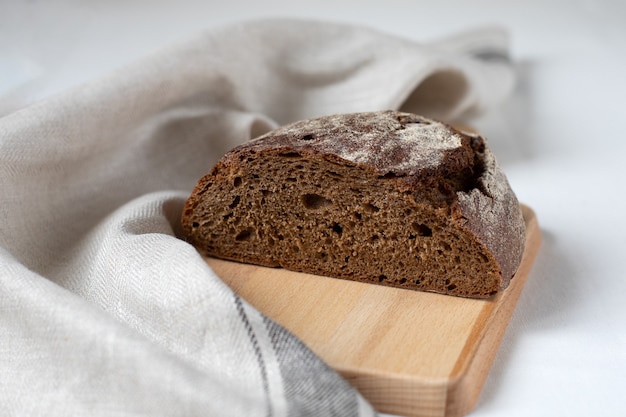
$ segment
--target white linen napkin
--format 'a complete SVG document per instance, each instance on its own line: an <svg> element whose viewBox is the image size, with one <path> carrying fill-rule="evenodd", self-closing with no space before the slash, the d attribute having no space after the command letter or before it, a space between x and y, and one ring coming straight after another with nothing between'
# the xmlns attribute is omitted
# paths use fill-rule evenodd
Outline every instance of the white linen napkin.
<svg viewBox="0 0 626 417"><path fill-rule="evenodd" d="M398 108L450 120L493 106L510 92L514 78L507 56L506 36L499 30L471 31L443 41L422 44L359 27L297 20L261 20L215 28L123 68L104 78L0 118L0 414L4 416L208 416L368 416L374 413L365 400L290 333L249 306L216 277L194 248L179 238L179 218L185 200L199 179L227 149L283 123L325 114Z"/></svg>

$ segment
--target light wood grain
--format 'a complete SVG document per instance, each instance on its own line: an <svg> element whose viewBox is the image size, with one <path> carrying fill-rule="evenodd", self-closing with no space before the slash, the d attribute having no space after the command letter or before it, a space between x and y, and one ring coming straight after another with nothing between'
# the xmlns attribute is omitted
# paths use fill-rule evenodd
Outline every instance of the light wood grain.
<svg viewBox="0 0 626 417"><path fill-rule="evenodd" d="M356 388L381 412L409 416L463 416L474 407L540 245L541 235L535 214L527 207L523 207L527 230L525 253L520 267L508 289L489 300L476 300L386 287L213 259L207 259L208 264L232 289L262 312L290 330Z"/></svg>

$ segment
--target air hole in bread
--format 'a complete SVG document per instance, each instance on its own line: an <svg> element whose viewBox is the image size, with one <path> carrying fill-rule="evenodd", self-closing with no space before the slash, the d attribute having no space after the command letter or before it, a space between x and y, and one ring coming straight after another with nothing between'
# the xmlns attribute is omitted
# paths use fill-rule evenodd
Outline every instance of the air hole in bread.
<svg viewBox="0 0 626 417"><path fill-rule="evenodd" d="M241 185L242 183L242 178L240 177L235 177L233 183L234 186L237 187Z"/></svg>
<svg viewBox="0 0 626 417"><path fill-rule="evenodd" d="M282 153L278 154L282 157L291 158L297 158L301 156L301 154L297 152L288 152L286 153Z"/></svg>
<svg viewBox="0 0 626 417"><path fill-rule="evenodd" d="M380 208L370 203L367 203L363 204L363 207L366 212L373 213L380 211Z"/></svg>
<svg viewBox="0 0 626 417"><path fill-rule="evenodd" d="M314 135L312 134L308 134L303 136L302 135L301 140L305 141L309 141L314 139Z"/></svg>
<svg viewBox="0 0 626 417"><path fill-rule="evenodd" d="M336 222L334 222L331 228L335 232L339 235L340 235L343 233L343 229L341 225L340 225Z"/></svg>
<svg viewBox="0 0 626 417"><path fill-rule="evenodd" d="M396 173L392 172L388 172L384 175L380 176L377 177L380 179L384 179L395 178L399 176Z"/></svg>
<svg viewBox="0 0 626 417"><path fill-rule="evenodd" d="M302 197L302 202L305 208L315 210L323 208L332 205L332 201L320 195L316 194L304 194Z"/></svg>
<svg viewBox="0 0 626 417"><path fill-rule="evenodd" d="M253 229L252 231L250 228L240 231L235 238L236 241L247 241L251 239L252 233Z"/></svg>
<svg viewBox="0 0 626 417"><path fill-rule="evenodd" d="M234 209L239 203L241 198L240 197L238 194L233 200L232 202L229 206L230 209Z"/></svg>
<svg viewBox="0 0 626 417"><path fill-rule="evenodd" d="M412 225L412 229L416 232L417 232L419 236L429 237L432 236L432 229L429 227L423 224L415 222L413 222Z"/></svg>

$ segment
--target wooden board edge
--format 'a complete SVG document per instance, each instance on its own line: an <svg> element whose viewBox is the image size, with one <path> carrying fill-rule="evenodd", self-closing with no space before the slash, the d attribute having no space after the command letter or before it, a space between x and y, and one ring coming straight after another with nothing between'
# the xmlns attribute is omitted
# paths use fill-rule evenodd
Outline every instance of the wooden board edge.
<svg viewBox="0 0 626 417"><path fill-rule="evenodd" d="M409 417L440 416L444 417L445 407L447 400L449 380L444 378L435 381L431 378L419 378L398 374L383 375L379 374L369 374L360 370L355 371L336 367L334 369L368 401L378 412Z"/></svg>
<svg viewBox="0 0 626 417"><path fill-rule="evenodd" d="M464 369L458 371L457 375L452 375L448 390L445 416L450 417L464 416L474 408L477 402L511 318L540 248L542 239L540 228L534 211L526 206L522 206L527 227L525 250L519 269L511 283L512 288L502 294L500 299L495 301L496 305L485 328L481 339L477 344L475 350Z"/></svg>

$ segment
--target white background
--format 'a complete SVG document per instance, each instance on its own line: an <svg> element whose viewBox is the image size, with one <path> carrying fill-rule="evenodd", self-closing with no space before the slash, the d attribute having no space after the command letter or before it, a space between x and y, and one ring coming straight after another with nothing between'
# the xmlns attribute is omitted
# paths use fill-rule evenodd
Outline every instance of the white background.
<svg viewBox="0 0 626 417"><path fill-rule="evenodd" d="M318 0L314 3L270 0L261 2L180 0L167 2L163 0L20 1L0 0L0 115L99 76L159 48L214 25L260 17L304 17L365 25L421 42L477 26L495 24L507 27L511 34L511 49L520 77L513 98L474 123L488 138L520 200L536 211L545 240L473 416L613 416L626 414L626 226L625 169L626 131L626 2L620 1L410 1L390 0L383 2Z"/></svg>

